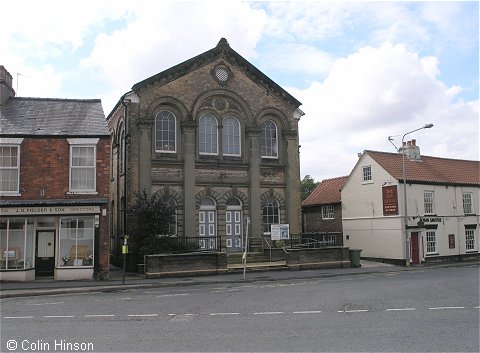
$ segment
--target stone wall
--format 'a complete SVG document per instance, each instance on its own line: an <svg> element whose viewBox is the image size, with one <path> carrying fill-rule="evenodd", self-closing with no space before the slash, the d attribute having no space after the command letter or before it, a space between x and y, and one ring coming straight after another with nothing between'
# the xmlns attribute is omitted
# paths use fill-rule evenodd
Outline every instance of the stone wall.
<svg viewBox="0 0 480 353"><path fill-rule="evenodd" d="M286 258L286 263L290 270L318 269L319 268L333 268L350 267L349 252L349 247L327 247L329 248L313 249L289 249Z"/></svg>
<svg viewBox="0 0 480 353"><path fill-rule="evenodd" d="M227 254L224 252L203 252L201 253L177 254L168 254L150 255L146 256L146 278L172 277L219 274L227 272Z"/></svg>

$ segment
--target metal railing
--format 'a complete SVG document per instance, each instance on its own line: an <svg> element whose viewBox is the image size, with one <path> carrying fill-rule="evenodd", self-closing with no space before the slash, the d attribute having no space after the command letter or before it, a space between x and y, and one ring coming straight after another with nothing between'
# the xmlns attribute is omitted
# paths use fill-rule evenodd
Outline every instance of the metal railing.
<svg viewBox="0 0 480 353"><path fill-rule="evenodd" d="M196 236L194 237L163 237L158 239L159 245L163 253L183 253L203 251L221 251L221 245L220 238L215 236L211 237L207 236Z"/></svg>

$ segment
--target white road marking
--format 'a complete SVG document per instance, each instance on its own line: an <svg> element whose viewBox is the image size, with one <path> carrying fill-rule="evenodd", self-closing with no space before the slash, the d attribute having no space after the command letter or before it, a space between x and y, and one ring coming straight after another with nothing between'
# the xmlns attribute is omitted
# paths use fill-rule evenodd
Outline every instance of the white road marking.
<svg viewBox="0 0 480 353"><path fill-rule="evenodd" d="M89 315L84 315L84 317L113 317L116 315L110 314L93 314Z"/></svg>
<svg viewBox="0 0 480 353"><path fill-rule="evenodd" d="M463 307L437 307L427 308L430 310L438 310L453 309L465 309L465 307L461 306Z"/></svg>
<svg viewBox="0 0 480 353"><path fill-rule="evenodd" d="M235 315L239 315L239 313L237 312L227 312L225 313L211 313L208 315L213 316L222 316Z"/></svg>
<svg viewBox="0 0 480 353"><path fill-rule="evenodd" d="M351 310L339 311L336 312L340 313L352 313L367 312L370 310L366 309L360 309L358 310Z"/></svg>
<svg viewBox="0 0 480 353"><path fill-rule="evenodd" d="M416 310L416 308L393 308L389 309L384 310L386 311L412 311Z"/></svg>
<svg viewBox="0 0 480 353"><path fill-rule="evenodd" d="M313 314L320 313L323 311L295 311L292 313L297 314Z"/></svg>
<svg viewBox="0 0 480 353"><path fill-rule="evenodd" d="M46 318L73 318L76 316L66 315L47 315L42 317Z"/></svg>
<svg viewBox="0 0 480 353"><path fill-rule="evenodd" d="M176 294L167 294L156 296L160 298L161 297L171 297L182 296L186 296L190 294L191 293L180 293Z"/></svg>
<svg viewBox="0 0 480 353"><path fill-rule="evenodd" d="M281 312L279 311L277 312L254 312L254 315L271 315L282 314L285 312Z"/></svg>
<svg viewBox="0 0 480 353"><path fill-rule="evenodd" d="M155 317L159 315L157 314L130 314L126 316L130 317Z"/></svg>
<svg viewBox="0 0 480 353"><path fill-rule="evenodd" d="M34 317L32 316L20 316L16 317L12 316L6 316L8 317L4 317L4 319L30 319Z"/></svg>
<svg viewBox="0 0 480 353"><path fill-rule="evenodd" d="M43 305L51 305L64 304L64 302L54 302L50 303L37 303L27 304L30 305L36 305L38 306Z"/></svg>

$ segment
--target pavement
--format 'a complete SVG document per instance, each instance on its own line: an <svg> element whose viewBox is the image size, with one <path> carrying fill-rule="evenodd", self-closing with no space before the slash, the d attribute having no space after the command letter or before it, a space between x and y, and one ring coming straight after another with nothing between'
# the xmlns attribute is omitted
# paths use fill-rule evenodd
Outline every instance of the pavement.
<svg viewBox="0 0 480 353"><path fill-rule="evenodd" d="M95 292L109 292L133 289L181 286L191 285L248 283L260 281L273 281L307 279L324 278L342 276L408 271L413 271L430 267L442 267L478 265L478 262L468 262L428 265L422 265L411 267L400 266L384 263L361 260L361 267L306 270L247 271L244 279L241 272L216 275L183 277L176 277L148 279L144 275L135 273L125 273L125 281L122 269L115 267L111 267L108 280L57 281L52 278L40 279L28 282L0 282L0 298L9 298L33 296L68 294Z"/></svg>

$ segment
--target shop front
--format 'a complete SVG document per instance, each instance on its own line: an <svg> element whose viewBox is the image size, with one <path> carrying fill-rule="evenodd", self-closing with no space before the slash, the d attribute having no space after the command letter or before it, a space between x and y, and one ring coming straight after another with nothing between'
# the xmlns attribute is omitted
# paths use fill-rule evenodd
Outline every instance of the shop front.
<svg viewBox="0 0 480 353"><path fill-rule="evenodd" d="M101 207L104 202L100 201L96 204L80 205L69 205L62 204L19 207L0 207L0 280L7 281L28 281L44 277L52 277L57 280L93 279L98 255L100 227L106 227L106 224L101 224L102 216L106 216L106 209Z"/></svg>

